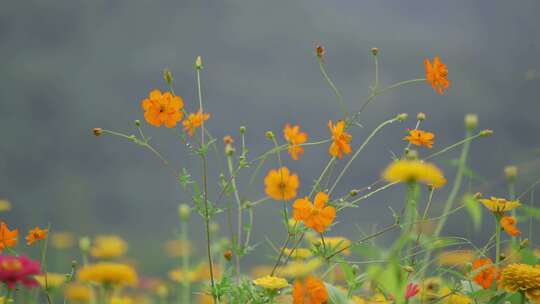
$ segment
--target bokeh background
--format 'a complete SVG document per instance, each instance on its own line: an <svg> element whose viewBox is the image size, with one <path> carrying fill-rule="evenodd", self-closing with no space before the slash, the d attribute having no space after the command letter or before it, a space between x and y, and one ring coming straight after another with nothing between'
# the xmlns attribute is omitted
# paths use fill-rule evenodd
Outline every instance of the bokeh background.
<svg viewBox="0 0 540 304"><path fill-rule="evenodd" d="M540 57L540 2L533 0L511 1L422 1L284 0L262 1L245 0L121 1L5 1L0 11L0 197L9 199L15 208L9 213L2 213L2 219L22 230L51 222L53 230L66 230L81 235L116 232L131 242L130 257L146 258L146 267L156 271L165 267L162 243L174 237L178 226L177 204L190 201L168 172L147 150L119 138L92 136L93 126L135 134L133 119L142 119L141 100L154 88L167 89L161 74L166 67L174 73L176 93L182 96L189 110L197 108L193 61L198 54L204 57L203 85L206 107L213 115L207 125L218 139L228 134L238 138L238 126L247 126L247 140L252 158L272 146L263 134L269 129L280 135L285 122L301 124L313 140L327 137L326 121L340 118L335 98L320 74L313 49L317 42L327 47L327 67L350 109L357 109L368 93L373 76L372 46L380 49L382 85L423 76L423 58L440 55L449 68L452 85L446 96L438 96L426 83L409 86L379 97L361 117L364 128L355 128L353 146L357 146L377 124L403 111L414 117L420 110L429 116L423 127L437 133L436 150L464 137L463 118L466 113L479 113L481 128L493 128L495 136L473 143L469 165L479 176L469 184L472 192L480 189L488 195L506 195L502 170L505 165L517 164L521 171L517 187L519 193L540 176ZM412 118L407 123L391 125L373 140L337 189L340 194L375 181L392 156L403 148L402 136L415 124ZM392 222L389 206L400 208L404 188L398 187L386 194L374 196L357 208L339 216L340 222L330 234L359 238L361 233ZM199 164L178 139L179 129L159 129L143 124L146 134L176 168L188 168L197 177ZM270 252L264 237L279 243L283 235L278 203L266 202L255 213L255 235L260 252ZM287 165L301 175L303 194L327 161L326 147L309 148L300 162L285 161ZM447 234L469 236L481 245L488 230L475 235L465 212L450 217ZM451 179L455 172L450 160L457 157L457 150L436 161ZM203 234L200 217L192 217L192 238L202 244ZM249 200L263 196L262 177L253 189L241 189ZM435 216L445 196L445 189L435 196ZM216 197L218 174L210 178L211 196ZM264 262L265 254L250 255L246 263ZM213 159L210 166L217 171L220 165Z"/></svg>

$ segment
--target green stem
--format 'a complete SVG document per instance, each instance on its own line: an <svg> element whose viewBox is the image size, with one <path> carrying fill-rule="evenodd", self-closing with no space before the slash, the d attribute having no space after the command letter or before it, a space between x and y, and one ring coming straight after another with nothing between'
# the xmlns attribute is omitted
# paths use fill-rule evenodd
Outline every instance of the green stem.
<svg viewBox="0 0 540 304"><path fill-rule="evenodd" d="M328 194L331 195L333 191L336 187L339 182L351 165L352 163L360 153L367 145L374 136L384 127L396 121L398 121L398 118L393 118L391 119L386 121L381 124L373 130L371 134L370 134L356 151L351 158L347 163L338 176L335 181L333 185L330 189Z"/></svg>
<svg viewBox="0 0 540 304"><path fill-rule="evenodd" d="M191 283L188 278L188 274L190 270L190 260L189 253L187 247L186 248L182 255L182 267L183 273L186 278L182 283L182 296L179 303L190 303L191 293ZM180 239L183 246L187 246L188 242L188 224L187 220L183 219L182 218L180 226L181 232Z"/></svg>
<svg viewBox="0 0 540 304"><path fill-rule="evenodd" d="M240 279L240 254L242 238L243 219L242 208L242 203L240 199L236 182L236 178L234 176L234 172L232 159L232 155L227 155L227 164L229 172L231 176L231 184L237 205L237 234L235 238L235 259L236 265L235 270L238 283Z"/></svg>
<svg viewBox="0 0 540 304"><path fill-rule="evenodd" d="M327 73L322 58L318 57L317 56L318 59L319 67L322 74L326 81L329 85L335 94L340 107L341 107L344 117L346 117L348 112L346 106L344 102L341 94Z"/></svg>
<svg viewBox="0 0 540 304"><path fill-rule="evenodd" d="M501 253L501 232L500 215L495 215L495 221L496 219L495 227L496 231L495 232L496 254L495 261L496 261L496 265L499 265Z"/></svg>

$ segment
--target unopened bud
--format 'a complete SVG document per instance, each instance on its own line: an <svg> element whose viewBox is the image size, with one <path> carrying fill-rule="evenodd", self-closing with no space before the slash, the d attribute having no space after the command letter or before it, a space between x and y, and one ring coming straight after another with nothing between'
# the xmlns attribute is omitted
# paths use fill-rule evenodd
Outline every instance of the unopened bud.
<svg viewBox="0 0 540 304"><path fill-rule="evenodd" d="M271 131L267 131L265 134L267 138L272 139L275 137L274 133Z"/></svg>
<svg viewBox="0 0 540 304"><path fill-rule="evenodd" d="M173 77L172 72L168 69L164 69L163 72L163 77L167 84L168 82L169 86L173 81Z"/></svg>
<svg viewBox="0 0 540 304"><path fill-rule="evenodd" d="M408 118L408 114L406 113L402 113L398 115L397 115L396 119L399 121L404 121Z"/></svg>
<svg viewBox="0 0 540 304"><path fill-rule="evenodd" d="M225 146L225 154L228 156L232 156L234 154L235 150L235 148L231 145L229 144Z"/></svg>
<svg viewBox="0 0 540 304"><path fill-rule="evenodd" d="M89 237L81 237L79 240L79 247L81 251L86 253L89 252L91 245L91 241Z"/></svg>
<svg viewBox="0 0 540 304"><path fill-rule="evenodd" d="M478 192L476 192L473 197L476 199L479 199L483 197L482 193Z"/></svg>
<svg viewBox="0 0 540 304"><path fill-rule="evenodd" d="M241 126L239 130L241 134L244 134L246 131L246 127L245 126Z"/></svg>
<svg viewBox="0 0 540 304"><path fill-rule="evenodd" d="M354 264L351 266L353 274L356 275L359 273L359 266L355 264Z"/></svg>
<svg viewBox="0 0 540 304"><path fill-rule="evenodd" d="M141 125L141 121L139 120L135 120L134 122L137 127L140 127Z"/></svg>
<svg viewBox="0 0 540 304"><path fill-rule="evenodd" d="M478 116L475 114L467 114L464 119L465 125L468 130L473 130L477 127L478 123Z"/></svg>
<svg viewBox="0 0 540 304"><path fill-rule="evenodd" d="M373 56L377 56L379 52L379 49L375 47L373 48L371 48L371 52Z"/></svg>
<svg viewBox="0 0 540 304"><path fill-rule="evenodd" d="M411 149L407 149L405 153L406 158L409 160L414 160L418 159L418 152L415 150Z"/></svg>
<svg viewBox="0 0 540 304"><path fill-rule="evenodd" d="M99 136L103 134L103 130L100 128L95 128L93 129L93 133L95 136Z"/></svg>
<svg viewBox="0 0 540 304"><path fill-rule="evenodd" d="M223 139L224 144L227 145L231 145L234 141L233 139L230 135L226 135Z"/></svg>
<svg viewBox="0 0 540 304"><path fill-rule="evenodd" d="M490 129L485 129L487 130L484 130L480 132L480 136L484 137L488 137L492 135L493 133L494 132Z"/></svg>
<svg viewBox="0 0 540 304"><path fill-rule="evenodd" d="M325 48L321 45L317 44L315 47L317 57L321 59L323 59L326 53L326 52Z"/></svg>
<svg viewBox="0 0 540 304"><path fill-rule="evenodd" d="M191 208L186 204L180 204L178 208L179 216L180 219L184 221L189 219L191 212Z"/></svg>
<svg viewBox="0 0 540 304"><path fill-rule="evenodd" d="M135 135L131 135L127 137L129 138L128 139L134 142L137 140L136 136Z"/></svg>
<svg viewBox="0 0 540 304"><path fill-rule="evenodd" d="M507 180L511 182L514 181L518 173L518 168L515 166L506 166L504 169L505 176Z"/></svg>
<svg viewBox="0 0 540 304"><path fill-rule="evenodd" d="M76 260L72 260L71 263L72 268L76 268L78 263L77 262ZM67 276L71 276L71 274L66 274Z"/></svg>
<svg viewBox="0 0 540 304"><path fill-rule="evenodd" d="M415 270L412 266L406 265L407 266L403 266L403 270L409 273L411 273L415 272Z"/></svg>
<svg viewBox="0 0 540 304"><path fill-rule="evenodd" d="M201 70L203 67L202 59L201 56L197 56L195 62L195 67L197 70Z"/></svg>
<svg viewBox="0 0 540 304"><path fill-rule="evenodd" d="M417 119L418 121L422 121L426 119L426 114L422 112L419 112L417 115Z"/></svg>
<svg viewBox="0 0 540 304"><path fill-rule="evenodd" d="M228 249L224 251L223 256L227 261L230 261L232 258L232 251L229 249Z"/></svg>
<svg viewBox="0 0 540 304"><path fill-rule="evenodd" d="M353 197L357 195L358 195L359 192L357 192L359 191L354 189L350 191L349 194L352 198Z"/></svg>

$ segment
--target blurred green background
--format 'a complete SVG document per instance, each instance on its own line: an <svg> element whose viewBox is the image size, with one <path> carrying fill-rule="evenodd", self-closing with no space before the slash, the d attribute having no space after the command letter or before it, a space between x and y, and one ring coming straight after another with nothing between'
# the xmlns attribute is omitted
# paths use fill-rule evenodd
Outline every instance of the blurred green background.
<svg viewBox="0 0 540 304"><path fill-rule="evenodd" d="M317 42L327 47L327 68L351 109L357 109L368 92L373 76L372 46L380 49L382 85L423 76L423 58L439 55L447 65L452 86L445 96L436 95L428 84L413 85L379 97L361 118L364 128L354 130L353 148L378 124L400 112L424 112L429 116L423 127L437 134L435 150L460 140L464 136L463 117L466 113L479 113L481 128L493 128L495 136L474 143L469 163L480 178L470 183L471 192L482 191L488 195L506 195L502 170L505 165L518 164L521 171L517 187L519 193L540 175L540 71L540 2L534 0L512 1L358 1L284 0L264 1L242 0L212 1L205 0L163 1L5 1L0 11L0 197L9 199L15 208L1 217L24 231L32 226L52 224L52 230L69 230L78 234L117 233L131 241L131 257L161 256L163 242L174 237L178 225L177 206L188 199L168 172L150 153L127 141L109 137L95 138L90 131L95 126L134 134L133 119L142 119L141 100L154 88L166 89L161 72L165 67L173 71L177 94L182 96L189 111L197 108L193 59L200 54L206 66L203 72L204 100L212 117L207 125L218 139L229 133L238 139L238 127L245 124L251 157L272 147L263 134L268 129L280 134L284 123L301 124L313 140L328 136L326 121L339 119L339 111L333 94L320 74L313 49ZM341 194L373 182L394 153L400 153L405 129L414 127L413 118L405 124L393 125L383 131L363 153L337 190ZM340 222L330 234L360 238L360 229L367 231L392 222L388 206L400 207L404 188L400 187L364 202L359 208L338 216ZM177 167L199 172L198 164L178 139L178 129L156 128L143 124L153 143ZM255 212L255 237L262 252L269 252L264 236L278 243L283 236L283 227L278 222L280 211L278 204L269 201ZM300 173L303 195L327 161L326 147L309 148L300 162L285 161L292 170ZM471 221L462 213L451 217L447 233L465 235L481 243L486 235L474 234ZM455 171L450 162L458 150L436 161L451 179ZM255 189L243 189L251 200L263 196L262 176ZM196 241L204 238L200 218L194 217L192 236ZM210 178L211 196L217 195L217 173ZM247 263L264 261L265 254L249 257ZM445 189L436 195L436 204L445 199ZM153 260L156 269L165 262ZM210 167L220 168L215 159Z"/></svg>

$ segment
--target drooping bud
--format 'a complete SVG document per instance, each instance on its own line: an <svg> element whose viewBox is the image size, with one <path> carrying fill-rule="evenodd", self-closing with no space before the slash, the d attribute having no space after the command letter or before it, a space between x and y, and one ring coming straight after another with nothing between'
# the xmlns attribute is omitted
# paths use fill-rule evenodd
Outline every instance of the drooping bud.
<svg viewBox="0 0 540 304"><path fill-rule="evenodd" d="M480 132L480 136L484 137L488 137L492 135L493 133L494 132L490 129L485 129L487 130L484 130Z"/></svg>
<svg viewBox="0 0 540 304"><path fill-rule="evenodd" d="M100 128L95 128L93 129L93 133L95 136L99 136L103 134L103 130Z"/></svg>
<svg viewBox="0 0 540 304"><path fill-rule="evenodd" d="M398 114L396 117L397 120L400 121L404 121L408 118L408 114L406 113L400 113L402 114Z"/></svg>

